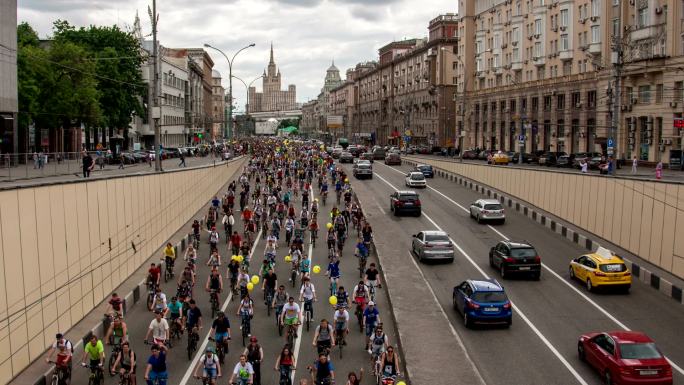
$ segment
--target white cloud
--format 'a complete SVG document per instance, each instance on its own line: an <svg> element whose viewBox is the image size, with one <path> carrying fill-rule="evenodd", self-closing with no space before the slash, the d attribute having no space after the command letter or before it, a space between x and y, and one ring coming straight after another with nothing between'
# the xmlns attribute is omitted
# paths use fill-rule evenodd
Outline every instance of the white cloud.
<svg viewBox="0 0 684 385"><path fill-rule="evenodd" d="M326 71L333 57L344 78L345 70L359 62L377 59L377 49L393 40L427 36L427 23L439 14L456 11L456 1L452 0L209 0L202 2L189 2L185 0L159 0L157 4L160 15L159 26L159 42L168 47L201 47L206 42L222 49L230 58L240 48L254 42L257 46L241 52L235 61L233 74L248 82L261 74L268 63L270 42L274 45L276 63L281 70L285 89L288 84L297 84L298 101L303 102L318 96ZM136 10L140 15L145 35L151 31L147 10L152 0L19 0L18 20L30 23L42 37L50 36L53 20L64 19L77 26L118 24L121 28L131 28ZM216 69L223 74L224 86L228 88L228 63L219 53L210 50ZM241 111L245 102L245 89L241 82L235 81L233 85L238 107ZM260 90L260 80L256 84Z"/></svg>

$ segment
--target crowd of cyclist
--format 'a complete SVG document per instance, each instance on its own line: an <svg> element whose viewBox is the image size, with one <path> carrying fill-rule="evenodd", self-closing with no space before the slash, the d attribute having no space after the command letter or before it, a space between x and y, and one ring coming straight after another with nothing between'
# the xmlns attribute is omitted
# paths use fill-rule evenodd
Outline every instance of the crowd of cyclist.
<svg viewBox="0 0 684 385"><path fill-rule="evenodd" d="M293 342L299 337L298 330L304 319L313 320L313 303L319 299L310 275L322 273L330 280L328 301L332 307L332 318L321 318L313 333L312 343L319 358L306 367L311 376L302 375L299 384L331 385L337 381L330 351L344 346L351 327L350 312L353 308L361 331L365 333L365 350L370 354L370 373L382 379L394 380L399 373L399 358L383 329L379 311L374 302L376 289L381 288L380 275L374 263L367 264L373 232L360 207L354 200L351 185L343 169L336 167L331 157L316 146L275 141L250 141L242 145L249 150L249 160L238 179L231 182L223 195L214 197L204 219L192 223L192 240L184 252L182 270L174 271L180 257L170 242L163 250L162 263L152 263L148 271L149 308L154 314L143 342L152 346L150 356L142 362L147 385L167 385L167 351L181 335L187 335L189 359L197 348L200 331L203 327L203 313L194 298L197 289L209 292L211 304L211 341L193 371L193 376L208 384L218 384L217 379L224 375L221 368L232 336L228 314L221 310L221 295L231 295L236 302L241 334L248 343L230 375L229 384L261 385L264 349L251 333L250 323L255 314L255 290L260 282L265 305L273 309L280 333L285 334L285 342L276 358L274 369L279 375L279 385L292 385L293 372L297 366ZM107 309L109 327L102 341L94 335L85 345L81 360L84 367L90 368L90 375L101 383L106 371L119 376L122 384L136 385L136 371L139 361L131 346L123 312L123 300L114 293ZM72 344L59 334L45 361L52 363L54 354L56 367L63 372L64 384L71 373ZM340 264L354 259L343 257L345 243L353 245L360 278L349 293L342 284ZM315 247L320 231L324 235L328 259L325 271L313 265L304 244ZM290 272L288 280L297 293L291 295L275 273L275 264L284 259ZM360 373L351 372L338 384L359 385L364 372L362 368ZM208 244L206 262L199 260L201 232L207 233ZM174 280L178 289L170 298L163 292L161 282ZM263 256L257 263L251 260L261 253L253 249L259 235L265 240ZM202 263L210 272L205 282L198 282L196 273ZM113 345L113 356L106 367L104 344ZM222 266L227 266L225 279L221 272ZM302 210L295 210L295 203L301 203ZM250 270L259 274L250 277ZM332 206L328 214L322 212Z"/></svg>

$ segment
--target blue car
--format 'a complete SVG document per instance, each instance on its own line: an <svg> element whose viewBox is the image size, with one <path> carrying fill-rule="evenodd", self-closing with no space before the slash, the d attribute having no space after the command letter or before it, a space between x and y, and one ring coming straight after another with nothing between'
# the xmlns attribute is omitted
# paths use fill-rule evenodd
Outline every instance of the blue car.
<svg viewBox="0 0 684 385"><path fill-rule="evenodd" d="M421 172L422 172L425 177L428 178L433 178L434 174L432 166L430 165L429 165L420 164L415 166L414 171Z"/></svg>
<svg viewBox="0 0 684 385"><path fill-rule="evenodd" d="M503 288L496 280L490 279L482 280L467 280L453 288L453 305L463 316L464 323L467 328L479 323L503 324L508 328L512 322L512 306Z"/></svg>

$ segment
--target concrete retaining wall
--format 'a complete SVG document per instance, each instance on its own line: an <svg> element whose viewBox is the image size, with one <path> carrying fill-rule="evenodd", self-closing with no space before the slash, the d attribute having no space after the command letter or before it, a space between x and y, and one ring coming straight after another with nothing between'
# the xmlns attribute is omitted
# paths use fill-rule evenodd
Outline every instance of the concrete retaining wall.
<svg viewBox="0 0 684 385"><path fill-rule="evenodd" d="M223 164L142 176L125 176L93 181L83 181L0 191L0 293L0 342L5 348L0 350L0 379L8 380L19 373L51 344L56 333L69 330L129 276L214 195L231 176L243 166L244 158Z"/></svg>

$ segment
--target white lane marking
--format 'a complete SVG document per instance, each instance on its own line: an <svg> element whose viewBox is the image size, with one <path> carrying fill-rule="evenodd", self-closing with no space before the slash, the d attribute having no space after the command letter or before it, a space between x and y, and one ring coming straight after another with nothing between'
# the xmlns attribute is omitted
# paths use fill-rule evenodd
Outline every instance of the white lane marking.
<svg viewBox="0 0 684 385"><path fill-rule="evenodd" d="M516 313L531 329L571 373L580 384L585 385L589 385L572 366L540 331L515 304L511 300L511 304ZM450 240L459 251L475 268L483 277L490 279L489 275L469 256L462 247L449 236ZM423 210L422 215L432 223L434 227L441 231L443 231L441 227L430 217ZM398 190L392 184L379 175L376 174L381 180L395 190ZM425 278L425 277L415 261L413 261L421 275L430 288L430 284ZM456 332L447 317L447 320L453 332ZM446 317L446 314L440 305L440 308Z"/></svg>
<svg viewBox="0 0 684 385"><path fill-rule="evenodd" d="M197 351L192 361L178 385L186 385L191 378L198 363L200 358L205 352L205 350L209 342L209 338L211 333L211 326L207 330L207 334L204 339L200 347ZM260 229L255 239L255 241L250 252L250 260L261 238L262 229ZM227 296L227 297L220 309L223 312L225 312L232 299L232 294Z"/></svg>
<svg viewBox="0 0 684 385"><path fill-rule="evenodd" d="M296 364L299 363L299 353L303 336L303 316L302 321L298 327L297 331L298 337L295 342L294 350L293 354L295 359L295 370L291 370L291 382L294 383L294 378L296 371ZM309 244L308 253L310 261L309 265L311 273L313 269L313 247L311 241L311 234ZM311 205L315 199L314 194L314 190L312 186L310 186L310 199ZM304 301L302 301L300 306L300 310L303 314L304 305ZM321 210L319 206L319 215Z"/></svg>
<svg viewBox="0 0 684 385"><path fill-rule="evenodd" d="M631 329L596 302L590 298L586 294L582 292L574 285L545 264L542 262L542 267L569 288L584 299L596 309L621 328L626 331L631 331ZM444 194L440 191L430 186L427 187L458 207L468 212L466 208L460 204ZM677 370L680 374L684 375L684 370L673 362L673 361L666 357L666 358L673 368ZM503 240L509 240L509 238L504 234L490 225L487 226L498 234ZM394 168L395 167L385 166L399 173L403 174L403 172ZM378 177L383 178L378 175Z"/></svg>

